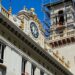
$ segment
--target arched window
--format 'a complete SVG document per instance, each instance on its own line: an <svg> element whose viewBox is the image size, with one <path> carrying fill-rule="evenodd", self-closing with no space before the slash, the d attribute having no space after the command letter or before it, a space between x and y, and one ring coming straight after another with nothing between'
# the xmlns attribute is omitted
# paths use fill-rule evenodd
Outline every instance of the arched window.
<svg viewBox="0 0 75 75"><path fill-rule="evenodd" d="M59 25L63 25L64 21L64 14L63 10L61 10L58 12L59 24Z"/></svg>

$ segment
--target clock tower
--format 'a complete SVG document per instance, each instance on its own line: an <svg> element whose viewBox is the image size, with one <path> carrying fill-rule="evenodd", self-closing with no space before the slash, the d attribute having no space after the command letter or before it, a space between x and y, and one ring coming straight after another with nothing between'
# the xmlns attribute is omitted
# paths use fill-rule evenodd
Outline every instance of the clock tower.
<svg viewBox="0 0 75 75"><path fill-rule="evenodd" d="M24 9L20 11L19 12L17 16L17 18L21 20L21 23L19 27L23 30L23 32L27 34L29 37L30 35L30 39L31 38L39 45L43 48L44 48L44 32L43 34L44 30L41 23L40 22L40 21L37 16L35 12L35 9L33 8L32 7L29 11L28 9L24 7Z"/></svg>

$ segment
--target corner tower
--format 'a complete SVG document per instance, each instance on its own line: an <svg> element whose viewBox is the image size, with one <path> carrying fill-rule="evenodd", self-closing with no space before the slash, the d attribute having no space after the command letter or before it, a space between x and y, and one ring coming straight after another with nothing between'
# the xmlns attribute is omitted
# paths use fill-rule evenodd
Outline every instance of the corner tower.
<svg viewBox="0 0 75 75"><path fill-rule="evenodd" d="M74 9L75 5L75 1L71 0L63 0L53 3L48 4L48 6L50 10L50 17L51 23L50 32L50 36L47 42L50 47L51 47L53 54L59 62L62 62L62 64L67 66L70 70L71 71L75 74L75 7Z"/></svg>

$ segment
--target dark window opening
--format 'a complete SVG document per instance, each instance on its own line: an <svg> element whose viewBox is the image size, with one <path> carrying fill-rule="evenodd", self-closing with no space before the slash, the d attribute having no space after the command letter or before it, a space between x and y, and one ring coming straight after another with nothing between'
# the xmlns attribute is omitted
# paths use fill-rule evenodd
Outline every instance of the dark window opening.
<svg viewBox="0 0 75 75"><path fill-rule="evenodd" d="M4 44L0 42L0 63L3 63L4 52L5 46Z"/></svg>
<svg viewBox="0 0 75 75"><path fill-rule="evenodd" d="M27 61L27 59L26 61L23 57L22 60L22 75L26 74L25 73L25 69Z"/></svg>
<svg viewBox="0 0 75 75"><path fill-rule="evenodd" d="M31 75L35 75L35 72L36 66L32 64L31 71Z"/></svg>
<svg viewBox="0 0 75 75"><path fill-rule="evenodd" d="M54 48L54 44L52 43L49 44L53 47L51 48Z"/></svg>
<svg viewBox="0 0 75 75"><path fill-rule="evenodd" d="M71 37L71 41L74 42L75 42L75 38L73 37Z"/></svg>
<svg viewBox="0 0 75 75"><path fill-rule="evenodd" d="M57 42L54 42L54 46L57 47L58 46Z"/></svg>
<svg viewBox="0 0 75 75"><path fill-rule="evenodd" d="M63 10L60 10L58 13L59 21L59 25L63 25L64 23L64 14Z"/></svg>
<svg viewBox="0 0 75 75"><path fill-rule="evenodd" d="M64 45L65 43L66 45L66 40L65 39L62 41Z"/></svg>
<svg viewBox="0 0 75 75"><path fill-rule="evenodd" d="M60 41L58 41L59 46L63 45L62 44L62 42Z"/></svg>
<svg viewBox="0 0 75 75"><path fill-rule="evenodd" d="M69 38L67 38L67 42L70 43L71 42Z"/></svg>

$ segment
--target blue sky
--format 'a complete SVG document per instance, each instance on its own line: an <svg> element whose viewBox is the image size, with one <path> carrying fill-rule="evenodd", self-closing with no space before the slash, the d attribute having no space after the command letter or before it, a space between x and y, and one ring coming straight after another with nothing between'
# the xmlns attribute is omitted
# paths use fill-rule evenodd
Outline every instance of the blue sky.
<svg viewBox="0 0 75 75"><path fill-rule="evenodd" d="M2 2L3 6L7 9L9 9L10 5L10 1L11 1L11 5L13 12L13 14L17 14L18 11L22 10L25 5L28 9L32 8L35 8L35 12L37 13L38 17L41 21L43 21L44 13L43 15L42 8L42 1L45 1L43 0L2 0ZM55 0L49 0L53 2L53 1L57 1Z"/></svg>
<svg viewBox="0 0 75 75"><path fill-rule="evenodd" d="M42 22L43 18L43 14L41 6L42 8L42 0L11 0L12 3L11 4L13 12L13 14L17 14L18 11L22 10L25 5L28 9L32 8L35 8L35 12L37 13L38 17ZM9 9L10 4L10 0L3 0L2 2L3 6L7 9Z"/></svg>
<svg viewBox="0 0 75 75"><path fill-rule="evenodd" d="M44 18L44 14L42 10L42 1L43 1L45 0L2 0L2 5L8 10L10 6L10 3L12 8L12 13L15 14L16 14L21 10L22 10L25 5L29 10L31 8L35 8L35 11L38 16L39 20L40 18L41 24L43 22ZM49 0L52 2L56 1L58 0ZM44 28L47 28L45 27L47 26L43 25ZM11 1L11 3L9 2Z"/></svg>

